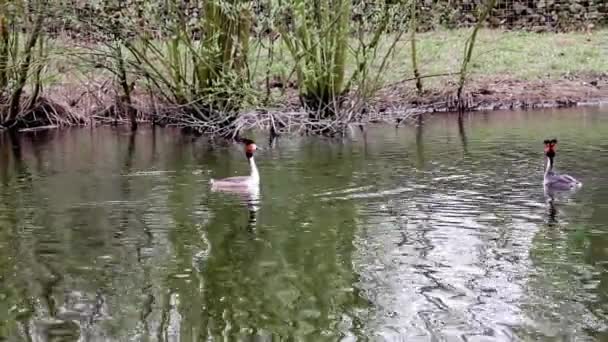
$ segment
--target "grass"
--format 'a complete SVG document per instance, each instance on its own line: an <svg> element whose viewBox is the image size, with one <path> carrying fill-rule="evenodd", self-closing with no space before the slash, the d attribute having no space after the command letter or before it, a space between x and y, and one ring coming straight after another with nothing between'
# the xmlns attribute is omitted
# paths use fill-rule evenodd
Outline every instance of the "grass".
<svg viewBox="0 0 608 342"><path fill-rule="evenodd" d="M523 80L541 77L559 77L568 73L597 73L608 72L608 28L596 31L592 34L574 33L538 33L511 31L487 30L480 31L471 66L474 73L482 76L507 75ZM429 75L456 72L460 66L465 42L470 33L470 29L439 31L417 34L417 47L419 55L419 65L422 75ZM390 60L391 69L382 79L389 83L396 82L414 77L411 67L409 39L404 34ZM249 53L250 67L254 83L262 84L266 76L267 58L266 42L260 43L252 42ZM66 56L51 63L52 69L48 72L56 80L69 75L65 73L65 59L76 52L83 53L83 49L75 47L76 43L66 40L53 42L53 50ZM271 68L271 72L290 72L293 66L293 60L283 44L278 41L275 45L274 62ZM394 38L394 35L385 35L380 43L378 56L372 65L378 69L381 57L387 51ZM356 64L353 54L347 54L347 74L351 75ZM93 71L82 65L70 63L70 68L79 72ZM356 42L354 38L350 42L351 47L355 47Z"/></svg>
<svg viewBox="0 0 608 342"><path fill-rule="evenodd" d="M575 32L569 33L539 33L515 31L504 31L483 29L479 33L470 68L473 79L477 77L508 77L520 80L531 80L543 77L558 78L567 74L600 73L608 72L608 29L602 29L589 34ZM432 75L457 73L461 65L465 43L472 29L458 29L417 34L418 65L421 75ZM384 85L415 77L412 68L408 35L403 35L391 57L389 71L384 73L381 78ZM266 76L266 49L261 49L258 54L259 44L253 43L250 53L250 60L258 59L256 72L252 79L261 86ZM279 49L285 49L281 44L275 44L274 70L291 70L293 61L285 50L281 52L284 59L278 61ZM372 63L372 73L378 71L382 57L392 43L395 35L385 35L382 39L377 57ZM348 76L352 75L356 62L352 53L347 55L346 72ZM431 86L437 86L437 79L424 80ZM349 45L354 48L356 41L352 38Z"/></svg>
<svg viewBox="0 0 608 342"><path fill-rule="evenodd" d="M608 29L602 29L590 35L579 33L568 33L562 34L521 32L490 30L480 30L470 69L476 75L488 76L509 75L514 78L525 80L543 76L558 77L567 73L599 73L608 71ZM465 42L471 30L455 30L419 34L417 46L420 58L420 68L423 75L439 74L457 71L460 65ZM413 77L413 72L407 62L394 64L393 72L387 76L386 81L393 82ZM396 60L409 61L409 51L405 47L398 49Z"/></svg>

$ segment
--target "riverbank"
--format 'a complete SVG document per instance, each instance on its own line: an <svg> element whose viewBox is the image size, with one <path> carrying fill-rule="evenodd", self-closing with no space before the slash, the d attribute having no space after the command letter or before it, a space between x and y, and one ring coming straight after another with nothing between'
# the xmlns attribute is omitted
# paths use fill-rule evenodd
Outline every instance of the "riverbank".
<svg viewBox="0 0 608 342"><path fill-rule="evenodd" d="M515 31L481 30L478 37L471 72L465 87L465 107L466 111L545 108L558 108L597 104L608 101L608 28L588 33L579 32L561 33L539 33ZM385 85L369 100L368 111L375 114L372 119L381 120L384 113L401 113L405 115L457 111L457 71L461 62L462 42L467 39L468 29L432 32L418 35L417 49L420 60L420 73L423 77L423 93L418 93L415 87L408 46L396 50L394 60L406 62L393 64L382 78ZM293 90L286 102L293 107L298 107L297 91ZM387 46L382 46L380 50L386 50Z"/></svg>
<svg viewBox="0 0 608 342"><path fill-rule="evenodd" d="M551 77L524 80L505 75L500 75L480 77L470 80L467 84L465 111L524 110L542 108L561 108L599 105L608 102L608 73L599 74L587 73L566 75L559 78ZM459 111L454 82L447 80L419 94L407 80L386 86L368 101L363 111L352 116L355 122L368 123L406 120L417 115ZM271 121L281 116L285 119L280 121L284 123L290 121L284 117L303 118L308 115L300 105L297 89L292 88L286 90L283 98L271 107L254 108L243 112L241 116L243 126L269 128ZM92 105L89 113L75 114L66 109L68 101L75 102L68 97L59 93L51 94L65 115L69 112L74 124L129 124L128 118L116 112L113 102L109 101L104 105L102 100L98 105ZM146 94L134 95L135 104L138 108L138 121L142 123L151 123L154 118ZM55 123L44 121L41 128L57 127ZM36 124L22 130L36 129ZM65 87L61 92L68 92ZM303 123L294 119L299 125Z"/></svg>
<svg viewBox="0 0 608 342"><path fill-rule="evenodd" d="M516 110L542 108L559 108L598 104L608 101L608 73L603 74L576 74L564 76L560 78L551 77L523 80L511 76L501 75L479 77L470 81L467 86L465 110L470 111L503 110ZM374 100L374 105L378 108L378 112L397 109L409 113L421 114L428 113L458 111L458 104L453 84L446 82L445 86L427 90L422 94L418 94L406 84L398 83L381 90Z"/></svg>
<svg viewBox="0 0 608 342"><path fill-rule="evenodd" d="M544 33L486 30L480 31L465 88L464 109L468 111L568 107L601 103L608 99L608 28L590 32ZM348 114L348 121L372 122L402 119L418 114L456 111L458 103L456 95L458 72L461 61L463 45L471 31L467 29L426 32L417 36L417 43L419 71L422 76L422 92L418 92L413 81L409 40L403 37L397 41L395 50L389 54L391 44L396 40L393 34L382 38L369 77L377 80L378 90L363 98L353 90L345 102L358 102ZM121 108L121 90L109 69L101 64L92 65L87 58L104 48L77 41L63 39L53 42L49 66L45 71L49 80L41 96L56 117L69 115L70 121L42 120L40 113L34 113L27 127L82 124L129 123L127 111ZM289 73L293 61L280 43L270 57L264 47L254 45L250 51L251 91L254 95L243 108L240 117L242 127L255 126L274 127L276 115L282 117L282 125L289 125L290 120L303 124L297 118L308 117L301 106L295 75ZM133 88L129 96L139 122L164 121L171 113L171 105L164 104L137 74L129 75ZM355 55L349 55L347 62L347 75L352 75L357 62ZM379 62L385 55L389 55L388 66L381 68Z"/></svg>

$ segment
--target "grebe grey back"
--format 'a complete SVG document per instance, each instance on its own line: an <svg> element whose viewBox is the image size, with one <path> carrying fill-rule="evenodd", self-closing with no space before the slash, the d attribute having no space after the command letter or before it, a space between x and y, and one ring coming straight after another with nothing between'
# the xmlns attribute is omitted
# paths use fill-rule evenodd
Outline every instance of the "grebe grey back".
<svg viewBox="0 0 608 342"><path fill-rule="evenodd" d="M211 178L210 182L212 190L244 191L249 191L258 187L260 179L257 167L254 158L254 154L257 149L257 147L254 141L249 139L242 139L241 142L245 145L244 149L246 158L247 158L250 168L250 176L241 176L231 177L215 180Z"/></svg>
<svg viewBox="0 0 608 342"><path fill-rule="evenodd" d="M546 163L544 175L543 185L551 190L565 190L563 191L574 189L582 186L582 183L570 175L565 174L561 175L554 170L554 160L556 155L557 141L556 139L546 139L544 142L544 151L546 159Z"/></svg>

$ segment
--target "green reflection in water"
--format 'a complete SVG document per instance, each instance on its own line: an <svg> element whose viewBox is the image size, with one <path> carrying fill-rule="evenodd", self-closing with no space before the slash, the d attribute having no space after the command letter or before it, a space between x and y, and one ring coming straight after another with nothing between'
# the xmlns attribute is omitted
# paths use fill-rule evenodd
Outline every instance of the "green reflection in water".
<svg viewBox="0 0 608 342"><path fill-rule="evenodd" d="M256 156L263 180L258 211L254 212L236 196L209 192L208 179L246 173L248 169L240 149L187 138L169 130L141 130L135 135L109 128L65 130L21 136L18 150L8 136L0 136L0 336L11 341L57 336L66 340L232 340L279 339L333 341L342 338L471 338L478 336L533 338L602 338L608 306L605 268L608 264L606 228L608 121L601 109L551 113L534 112L430 117L409 128L376 127L340 142L311 138L284 139ZM561 140L557 167L584 180L583 191L557 203L552 214L537 186L542 178L542 139L555 135Z"/></svg>

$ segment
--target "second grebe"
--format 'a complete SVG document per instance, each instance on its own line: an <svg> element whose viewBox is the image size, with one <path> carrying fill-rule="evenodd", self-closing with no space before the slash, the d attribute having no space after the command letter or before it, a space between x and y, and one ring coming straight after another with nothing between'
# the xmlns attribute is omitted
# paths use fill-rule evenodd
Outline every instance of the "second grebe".
<svg viewBox="0 0 608 342"><path fill-rule="evenodd" d="M242 139L241 141L245 146L245 154L250 166L250 176L243 176L231 177L217 180L211 179L210 182L212 190L242 191L249 191L258 187L260 178L254 159L254 154L257 149L257 147L254 141L247 139Z"/></svg>
<svg viewBox="0 0 608 342"><path fill-rule="evenodd" d="M557 144L557 139L552 139L550 140L544 140L544 149L547 160L544 175L543 185L550 190L569 190L580 187L583 184L571 176L566 174L562 175L553 170L554 164L555 152Z"/></svg>

